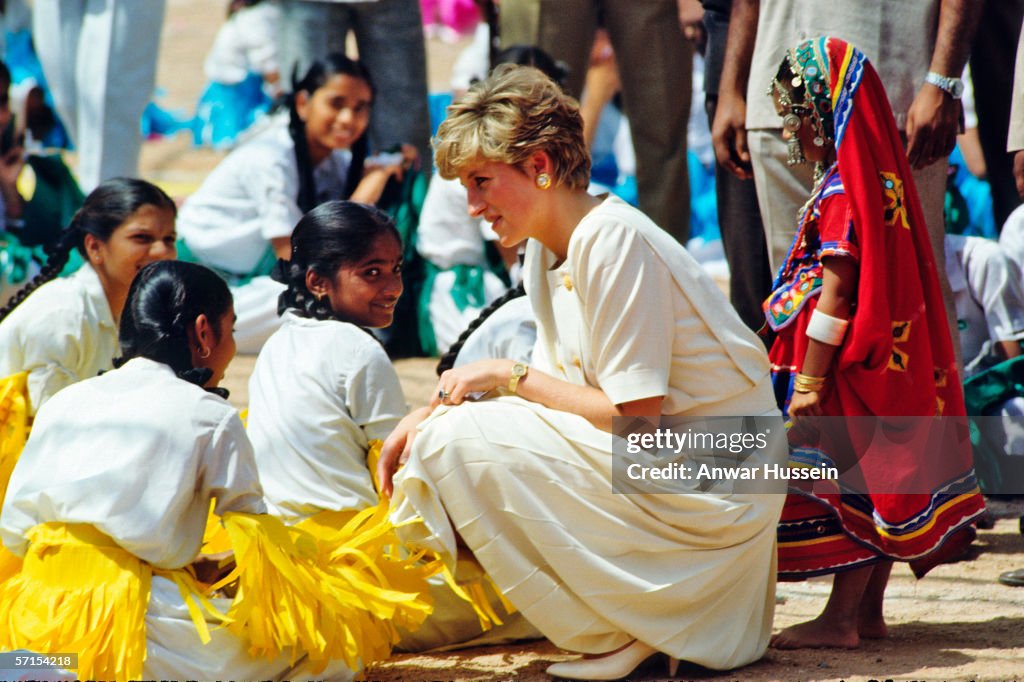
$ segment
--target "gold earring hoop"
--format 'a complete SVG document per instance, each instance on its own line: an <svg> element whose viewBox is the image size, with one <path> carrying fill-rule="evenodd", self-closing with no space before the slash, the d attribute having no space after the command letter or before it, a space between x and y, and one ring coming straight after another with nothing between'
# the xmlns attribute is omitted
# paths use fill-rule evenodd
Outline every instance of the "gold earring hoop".
<svg viewBox="0 0 1024 682"><path fill-rule="evenodd" d="M537 187L542 190L546 190L551 186L552 182L551 176L544 172L537 174L535 181Z"/></svg>

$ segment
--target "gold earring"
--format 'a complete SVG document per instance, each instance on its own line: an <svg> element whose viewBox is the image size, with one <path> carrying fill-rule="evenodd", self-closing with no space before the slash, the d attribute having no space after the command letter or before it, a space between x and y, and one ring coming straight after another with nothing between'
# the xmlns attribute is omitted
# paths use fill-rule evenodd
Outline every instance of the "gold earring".
<svg viewBox="0 0 1024 682"><path fill-rule="evenodd" d="M542 190L546 190L551 186L552 182L551 177L546 173L542 173L537 174L535 181L537 187Z"/></svg>

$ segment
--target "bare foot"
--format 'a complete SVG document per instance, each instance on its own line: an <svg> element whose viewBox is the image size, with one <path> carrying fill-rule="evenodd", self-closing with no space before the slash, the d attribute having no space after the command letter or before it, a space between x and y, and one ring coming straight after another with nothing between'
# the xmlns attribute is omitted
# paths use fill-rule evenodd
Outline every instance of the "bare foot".
<svg viewBox="0 0 1024 682"><path fill-rule="evenodd" d="M864 619L859 619L858 628L858 634L861 639L884 639L888 637L888 631L886 623L882 620L874 620L868 621Z"/></svg>
<svg viewBox="0 0 1024 682"><path fill-rule="evenodd" d="M771 637L770 646L779 649L820 648L857 648L861 642L857 631L841 627L837 627L835 623L825 621L820 618L792 626Z"/></svg>

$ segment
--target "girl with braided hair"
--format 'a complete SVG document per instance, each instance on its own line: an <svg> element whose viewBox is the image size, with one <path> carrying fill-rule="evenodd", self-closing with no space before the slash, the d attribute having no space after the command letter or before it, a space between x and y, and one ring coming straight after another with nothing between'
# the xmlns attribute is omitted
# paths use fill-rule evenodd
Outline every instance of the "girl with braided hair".
<svg viewBox="0 0 1024 682"><path fill-rule="evenodd" d="M184 203L178 223L184 246L182 258L199 262L220 272L231 285L239 318L236 328L241 352L256 352L280 324L275 303L283 287L269 277L276 259L289 257L291 232L302 215L324 201L346 199L373 205L379 202L391 177L400 180L417 159L415 148L405 145L399 153L368 157L367 131L375 95L369 73L362 63L335 52L313 63L302 77L294 79L287 120L274 120L268 128L237 148L213 170L198 190Z"/></svg>
<svg viewBox="0 0 1024 682"><path fill-rule="evenodd" d="M288 528L267 514L252 448L238 413L216 389L236 351L232 328L235 318L229 287L212 270L196 264L173 261L148 264L134 279L120 323L121 356L116 369L68 388L42 407L12 478L0 519L0 535L7 550L24 559L0 575L0 650L76 651L81 679L304 679L351 680L357 670L389 655L393 619L413 626L429 609L416 595L426 589L418 569L377 556L369 520L353 520L350 533L330 548L356 557L329 563L309 532ZM230 538L229 551L212 555L200 553L211 505ZM218 588L235 583L229 595Z"/></svg>
<svg viewBox="0 0 1024 682"><path fill-rule="evenodd" d="M336 529L355 513L372 508L384 510L371 473L380 444L408 411L398 376L381 344L366 330L390 326L402 290L403 248L393 221L380 209L346 200L323 203L303 217L291 235L291 260L278 262L273 276L288 286L280 298L282 325L262 347L250 379L248 428L269 511L289 525ZM488 606L455 591L439 577L431 581L430 592L434 606L431 616L414 632L402 628L399 649L417 651L459 643L493 643L538 636L520 615L512 614L500 628L490 628L487 613L496 614L501 601L496 594L486 595ZM490 621L501 625L503 616Z"/></svg>
<svg viewBox="0 0 1024 682"><path fill-rule="evenodd" d="M113 367L112 360L118 354L117 327L133 277L147 263L175 258L175 204L160 188L140 179L117 178L104 182L89 195L52 251L42 271L0 308L0 377L28 371L29 414L33 414L59 389ZM76 248L86 263L69 278L55 279L67 263L72 250Z"/></svg>
<svg viewBox="0 0 1024 682"><path fill-rule="evenodd" d="M249 435L253 442L270 510L286 520L296 522L324 509L365 509L379 502L365 461L371 440L386 438L407 410L398 376L382 346L366 329L389 327L402 290L402 245L391 218L374 207L348 201L332 201L318 206L301 219L291 236L291 259L278 262L272 276L287 287L280 297L281 327L264 343L250 378Z"/></svg>

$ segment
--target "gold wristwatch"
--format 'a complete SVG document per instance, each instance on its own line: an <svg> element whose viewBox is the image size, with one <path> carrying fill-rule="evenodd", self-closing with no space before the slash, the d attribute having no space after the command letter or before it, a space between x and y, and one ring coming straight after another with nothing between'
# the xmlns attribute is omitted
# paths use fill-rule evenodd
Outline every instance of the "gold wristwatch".
<svg viewBox="0 0 1024 682"><path fill-rule="evenodd" d="M508 385L508 389L510 393L515 394L517 391L518 384L521 378L527 375L529 368L527 364L521 362L517 362L512 366L511 375Z"/></svg>

